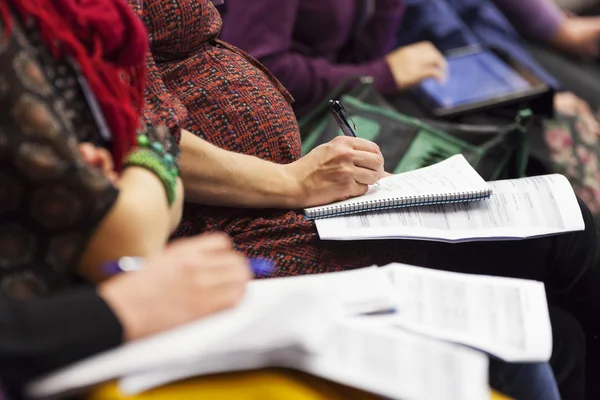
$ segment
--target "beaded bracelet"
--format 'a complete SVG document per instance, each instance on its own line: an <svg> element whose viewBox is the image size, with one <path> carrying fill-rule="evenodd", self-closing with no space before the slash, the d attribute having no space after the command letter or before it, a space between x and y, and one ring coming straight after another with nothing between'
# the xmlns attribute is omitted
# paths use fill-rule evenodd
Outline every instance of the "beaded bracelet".
<svg viewBox="0 0 600 400"><path fill-rule="evenodd" d="M164 147L160 142L156 141L151 142L147 135L141 133L137 138L139 148L130 153L124 160L124 166L136 166L148 169L156 175L161 181L165 189L169 206L175 201L176 196L177 178L179 174L179 170L177 166L175 158L172 154L165 151Z"/></svg>

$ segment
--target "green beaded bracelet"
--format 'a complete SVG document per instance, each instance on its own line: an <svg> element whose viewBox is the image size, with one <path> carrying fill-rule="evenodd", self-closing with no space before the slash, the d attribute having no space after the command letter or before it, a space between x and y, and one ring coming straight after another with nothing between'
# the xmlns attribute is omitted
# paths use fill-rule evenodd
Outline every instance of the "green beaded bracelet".
<svg viewBox="0 0 600 400"><path fill-rule="evenodd" d="M161 181L164 185L169 206L173 203L176 197L177 177L178 173L177 169L172 166L169 166L161 156L148 149L141 149L131 152L125 159L124 166L136 166L145 168L153 172Z"/></svg>

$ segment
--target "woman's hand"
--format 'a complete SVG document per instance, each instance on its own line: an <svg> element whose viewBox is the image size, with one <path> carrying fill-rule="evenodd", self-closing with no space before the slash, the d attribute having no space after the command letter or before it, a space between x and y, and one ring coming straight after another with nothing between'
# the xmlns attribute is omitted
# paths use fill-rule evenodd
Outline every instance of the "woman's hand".
<svg viewBox="0 0 600 400"><path fill-rule="evenodd" d="M118 174L114 169L114 164L110 152L103 148L97 147L90 143L83 143L78 146L83 160L90 166L96 168L101 171L106 178L116 185L118 181Z"/></svg>
<svg viewBox="0 0 600 400"><path fill-rule="evenodd" d="M99 287L99 292L120 320L124 330L126 340L133 340L165 330L197 319L236 305L242 299L247 282L253 277L246 258L234 251L230 240L225 234L208 234L198 237L178 240L169 245L164 251L149 258L144 263L144 268L138 271L122 274L107 281Z"/></svg>
<svg viewBox="0 0 600 400"><path fill-rule="evenodd" d="M386 60L394 77L396 84L399 89L404 89L409 88L418 84L425 79L430 78L434 78L441 82L445 81L447 72L447 63L445 58L441 52L430 42L421 42L414 44L398 48L386 56Z"/></svg>

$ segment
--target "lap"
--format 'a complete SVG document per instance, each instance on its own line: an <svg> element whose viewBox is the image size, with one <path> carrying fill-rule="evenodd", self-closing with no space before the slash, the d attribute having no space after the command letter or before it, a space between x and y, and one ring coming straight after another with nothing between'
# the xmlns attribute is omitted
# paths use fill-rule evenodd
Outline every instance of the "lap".
<svg viewBox="0 0 600 400"><path fill-rule="evenodd" d="M169 385L149 391L139 395L129 396L120 393L116 384L110 384L93 391L85 400L162 400L173 399L184 400L202 398L214 400L252 400L256 399L267 400L374 400L380 398L365 392L340 385L295 371L270 369L266 370L223 374L198 378ZM491 400L508 400L508 398L493 392Z"/></svg>
<svg viewBox="0 0 600 400"><path fill-rule="evenodd" d="M214 400L250 400L254 399L269 400L287 399L292 400L365 400L376 399L376 397L367 393L323 380L301 373L293 371L273 369L247 372L229 373L203 377L179 382L149 391L139 395L129 396L121 394L116 384L112 384L99 388L91 393L85 400L160 400L175 399L182 400L202 398Z"/></svg>

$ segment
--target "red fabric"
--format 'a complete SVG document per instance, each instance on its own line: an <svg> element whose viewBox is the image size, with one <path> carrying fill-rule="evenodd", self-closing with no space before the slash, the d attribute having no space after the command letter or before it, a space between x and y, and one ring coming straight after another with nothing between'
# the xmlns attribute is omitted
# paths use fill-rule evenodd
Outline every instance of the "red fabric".
<svg viewBox="0 0 600 400"><path fill-rule="evenodd" d="M6 1L10 1L23 18L32 17L36 20L45 42L51 49L55 57L71 56L76 60L96 97L113 135L112 151L115 163L119 168L124 155L134 144L143 102L145 54L148 46L146 32L142 24L122 0L0 0L5 11ZM2 12L5 22L7 12Z"/></svg>

